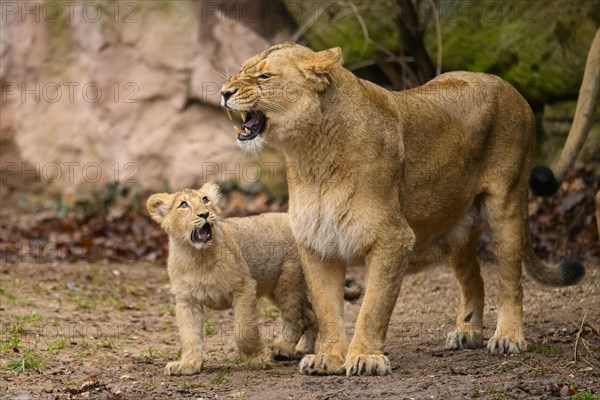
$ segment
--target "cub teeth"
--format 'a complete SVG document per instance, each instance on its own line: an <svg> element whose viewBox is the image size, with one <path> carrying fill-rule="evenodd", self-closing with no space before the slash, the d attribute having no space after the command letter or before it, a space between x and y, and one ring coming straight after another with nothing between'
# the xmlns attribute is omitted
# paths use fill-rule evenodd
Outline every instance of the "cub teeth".
<svg viewBox="0 0 600 400"><path fill-rule="evenodd" d="M230 120L233 120L233 112L232 110L228 108L227 110L226 108L227 114Z"/></svg>
<svg viewBox="0 0 600 400"><path fill-rule="evenodd" d="M235 125L233 126L235 130L238 133L236 134L240 134L242 133L242 129L239 126Z"/></svg>
<svg viewBox="0 0 600 400"><path fill-rule="evenodd" d="M244 128L245 134L246 135L250 135L251 131L247 128Z"/></svg>
<svg viewBox="0 0 600 400"><path fill-rule="evenodd" d="M241 116L243 121L246 121L247 112L245 111L241 111Z"/></svg>

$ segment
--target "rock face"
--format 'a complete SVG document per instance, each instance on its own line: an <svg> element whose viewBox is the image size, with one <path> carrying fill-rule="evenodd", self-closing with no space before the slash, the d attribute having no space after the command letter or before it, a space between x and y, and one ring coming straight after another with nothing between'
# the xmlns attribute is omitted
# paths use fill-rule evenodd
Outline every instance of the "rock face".
<svg viewBox="0 0 600 400"><path fill-rule="evenodd" d="M1 199L6 201L14 193L36 188L66 196L90 193L115 180L147 190L174 189L197 185L206 179L235 178L243 181L245 177L228 171L242 170L247 161L236 147L233 126L219 106L219 89L227 73L238 70L243 60L269 46L270 42L243 23L244 15L223 15L213 2L168 1L92 2L20 2L2 2L0 46L1 119L0 136L2 171Z"/></svg>

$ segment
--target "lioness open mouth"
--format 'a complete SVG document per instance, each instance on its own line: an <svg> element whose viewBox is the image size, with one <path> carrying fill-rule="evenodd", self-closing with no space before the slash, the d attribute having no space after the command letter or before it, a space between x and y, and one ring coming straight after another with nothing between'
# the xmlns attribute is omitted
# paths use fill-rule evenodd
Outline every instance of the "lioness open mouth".
<svg viewBox="0 0 600 400"><path fill-rule="evenodd" d="M205 223L203 226L194 228L191 233L191 241L194 243L205 243L211 240L211 229L209 224Z"/></svg>
<svg viewBox="0 0 600 400"><path fill-rule="evenodd" d="M241 126L234 125L234 128L238 135L236 139L243 141L255 139L264 130L266 123L266 118L265 114L257 110L252 110L248 111L241 111L241 118L243 122ZM227 113L230 120L233 120L233 111L228 108Z"/></svg>

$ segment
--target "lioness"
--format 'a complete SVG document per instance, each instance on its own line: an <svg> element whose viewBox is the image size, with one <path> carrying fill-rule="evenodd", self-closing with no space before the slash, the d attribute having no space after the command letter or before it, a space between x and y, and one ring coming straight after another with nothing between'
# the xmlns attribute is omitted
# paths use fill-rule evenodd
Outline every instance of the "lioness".
<svg viewBox="0 0 600 400"><path fill-rule="evenodd" d="M447 346L454 349L483 347L483 318L484 288L476 255L477 221L483 219L489 224L499 280L497 328L487 345L491 354L518 353L526 349L523 326L522 264L537 281L553 285L575 284L585 272L581 263L567 262L558 267L544 266L533 253L527 219L528 178L533 162L535 120L526 100L508 83L495 76L480 73L458 72L444 74L416 89L394 93L357 77L344 68L339 47L318 52L293 43L277 44L244 62L240 72L230 77L222 87L222 107L242 112L243 122L237 139L242 148L254 152L265 140L282 150L286 158L290 201L289 208L291 229L299 246L303 270L319 326L329 334L317 354L303 357L299 371L311 374L381 375L390 373L391 366L383 351L388 325L404 276L433 261L448 260L456 274L460 288L460 303L455 330L448 335ZM342 302L346 261L354 259L365 260L368 271L365 295L350 344L344 332Z"/></svg>
<svg viewBox="0 0 600 400"><path fill-rule="evenodd" d="M235 339L240 354L252 363L259 364L274 358L278 360L296 359L313 352L317 333L314 315L307 298L305 285L297 251L289 226L288 217L286 213L270 213L252 217L220 219L218 215L219 187L212 183L206 183L198 190L185 190L172 194L162 193L151 195L146 204L150 215L169 235L168 271L176 301L176 317L182 344L182 360L168 363L164 372L169 375L186 375L200 372L202 365L203 306L218 310L233 308L235 317ZM280 308L283 325L283 338L271 346L272 355L261 341L258 327L257 297L266 296ZM354 300L361 296L362 287L349 279L346 290L346 300Z"/></svg>

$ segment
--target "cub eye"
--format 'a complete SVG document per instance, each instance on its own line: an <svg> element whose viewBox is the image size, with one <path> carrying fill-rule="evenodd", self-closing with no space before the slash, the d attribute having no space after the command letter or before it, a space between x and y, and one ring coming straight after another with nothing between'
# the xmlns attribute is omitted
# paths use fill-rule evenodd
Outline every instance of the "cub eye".
<svg viewBox="0 0 600 400"><path fill-rule="evenodd" d="M204 197L203 196L201 200L204 204L208 204L209 203L209 199L205 196Z"/></svg>
<svg viewBox="0 0 600 400"><path fill-rule="evenodd" d="M182 208L184 209L189 207L188 203L186 201L182 201L178 208Z"/></svg>
<svg viewBox="0 0 600 400"><path fill-rule="evenodd" d="M271 77L272 77L272 75L267 73L264 73L258 76L259 79L267 79Z"/></svg>

